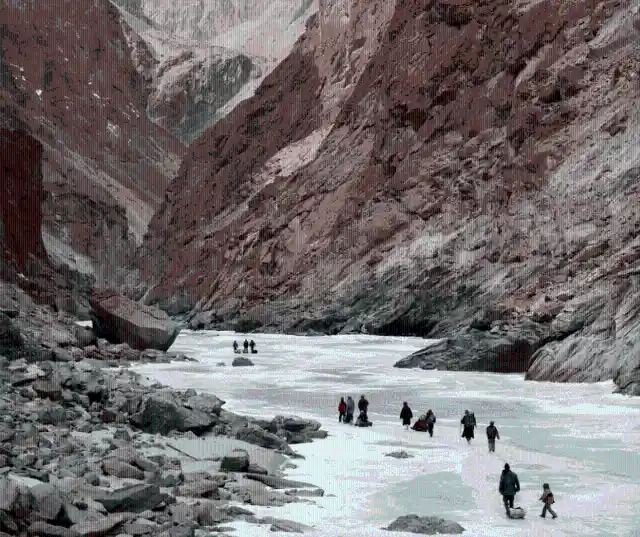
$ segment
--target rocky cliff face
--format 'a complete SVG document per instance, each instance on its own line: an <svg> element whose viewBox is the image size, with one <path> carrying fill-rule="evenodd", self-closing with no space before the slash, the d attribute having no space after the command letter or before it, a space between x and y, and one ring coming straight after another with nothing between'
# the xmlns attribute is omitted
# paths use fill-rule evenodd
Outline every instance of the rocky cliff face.
<svg viewBox="0 0 640 537"><path fill-rule="evenodd" d="M442 336L464 333L471 348L487 350L484 370L529 370L529 379L602 380L620 375L626 379L638 366L637 300L640 295L639 133L640 6L632 1L493 1L435 0L376 2L327 0L290 56L264 81L255 96L195 141L149 230L142 266L148 286L148 302L178 302L226 320L238 315L270 328ZM404 365L464 367L445 352ZM518 367L508 365L511 348L519 349ZM453 342L445 348L461 349Z"/></svg>
<svg viewBox="0 0 640 537"><path fill-rule="evenodd" d="M126 22L124 29L134 53L133 59L148 85L149 95L147 110L148 116L186 142L191 142L207 128L229 113L238 102L251 96L262 80L287 54L303 30L306 19L317 10L317 0L207 0L203 2L189 2L169 3L157 0L114 0Z"/></svg>
<svg viewBox="0 0 640 537"><path fill-rule="evenodd" d="M68 266L96 279L101 285L116 285L124 281L127 271L120 271L145 233L148 221L162 199L165 188L181 157L183 146L167 132L150 122L145 115L146 96L144 82L132 64L131 51L123 34L118 11L105 0L54 2L3 2L0 6L0 103L5 111L13 107L42 153L42 173L45 191L42 202L42 240L52 263L57 266ZM27 168L41 165L34 150L20 166Z"/></svg>

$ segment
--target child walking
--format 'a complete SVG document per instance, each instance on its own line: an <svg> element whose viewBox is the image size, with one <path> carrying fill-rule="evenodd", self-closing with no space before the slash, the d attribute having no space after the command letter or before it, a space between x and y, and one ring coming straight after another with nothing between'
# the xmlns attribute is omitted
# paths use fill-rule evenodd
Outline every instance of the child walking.
<svg viewBox="0 0 640 537"><path fill-rule="evenodd" d="M554 503L553 493L551 492L549 484L545 483L543 486L543 493L540 499L544 504L543 510L540 516L543 518L546 518L546 512L551 513L553 519L557 518L557 515L550 506Z"/></svg>

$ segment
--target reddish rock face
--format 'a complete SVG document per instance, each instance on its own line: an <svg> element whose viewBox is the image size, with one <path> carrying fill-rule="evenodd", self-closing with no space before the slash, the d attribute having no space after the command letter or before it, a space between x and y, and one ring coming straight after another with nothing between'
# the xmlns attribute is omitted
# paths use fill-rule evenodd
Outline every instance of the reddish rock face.
<svg viewBox="0 0 640 537"><path fill-rule="evenodd" d="M13 263L18 270L27 274L33 273L30 262L45 259L46 255L41 234L41 224L42 216L41 205L44 193L42 183L42 144L24 131L15 131L5 128L0 128L0 245L2 249L2 259L6 262Z"/></svg>
<svg viewBox="0 0 640 537"><path fill-rule="evenodd" d="M106 0L65 0L58 2L3 2L0 6L0 71L2 75L1 100L17 107L22 118L29 126L34 137L42 143L44 187L47 193L43 205L44 243L53 259L95 274L99 281L113 281L117 276L114 266L122 266L146 230L147 221L160 202L172 171L176 169L183 148L172 136L149 121L145 115L146 94L143 80L133 67L130 50L124 37L118 11ZM77 261L78 253L88 260L83 266Z"/></svg>
<svg viewBox="0 0 640 537"><path fill-rule="evenodd" d="M312 321L323 330L357 330L363 327L381 333L443 334L490 305L518 315L530 312L541 293L565 293L568 286L586 285L599 269L612 278L617 269L607 261L629 248L625 235L636 241L640 216L634 208L637 192L625 174L640 163L628 150L636 139L626 119L624 129L601 129L619 110L638 110L638 36L631 2L488 1L398 0L394 3L327 0L290 57L274 71L258 93L189 147L188 154L162 208L152 222L141 265L150 289L146 299L161 302L187 297L199 309L220 311L224 316L246 311L272 327L296 328ZM607 269L574 258L585 246L609 238L608 253L597 253ZM607 197L614 185L623 194Z"/></svg>

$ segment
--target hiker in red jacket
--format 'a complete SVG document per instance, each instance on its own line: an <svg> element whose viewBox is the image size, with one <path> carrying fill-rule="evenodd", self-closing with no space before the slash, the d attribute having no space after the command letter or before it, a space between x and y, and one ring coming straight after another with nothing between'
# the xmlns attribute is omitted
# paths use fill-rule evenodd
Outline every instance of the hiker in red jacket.
<svg viewBox="0 0 640 537"><path fill-rule="evenodd" d="M338 407L339 417L339 422L342 422L346 414L346 404L343 397L342 396Z"/></svg>

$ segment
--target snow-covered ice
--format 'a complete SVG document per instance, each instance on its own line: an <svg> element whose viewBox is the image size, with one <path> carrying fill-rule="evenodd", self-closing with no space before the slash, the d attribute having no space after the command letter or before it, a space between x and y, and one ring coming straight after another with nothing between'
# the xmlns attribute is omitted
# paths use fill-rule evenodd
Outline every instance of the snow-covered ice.
<svg viewBox="0 0 640 537"><path fill-rule="evenodd" d="M525 382L522 376L393 369L394 362L427 344L424 339L362 336L302 337L252 334L260 354L251 355L255 367L232 368L234 338L241 344L245 336L228 332L182 332L170 350L188 354L200 362L137 366L135 370L174 388L209 391L226 400L226 409L266 418L286 413L320 420L330 437L293 447L307 459L293 461L299 468L286 471L289 478L311 482L325 489L327 496L313 499L318 505L300 503L274 508L250 506L257 515L291 519L315 527L318 536L404 536L380 529L404 514L435 515L458 522L467 530L464 535L482 537L636 536L640 523L640 400L612 394L613 383L563 384ZM515 501L527 510L526 520L507 520L497 488L500 471L506 461L519 476L522 488ZM350 395L357 400L362 392L369 398L372 427L364 429L338 423L336 407L340 396ZM434 437L402 428L398 413L404 400L408 401L415 416L432 407L438 417ZM556 498L557 520L539 518L542 482L549 482ZM459 422L465 408L475 412L479 426L471 446L460 438ZM489 454L483 428L494 419L501 435L494 454ZM237 534L249 537L274 534L266 527L236 521ZM383 455L402 448L415 457L399 460ZM215 365L223 360L227 367Z"/></svg>

